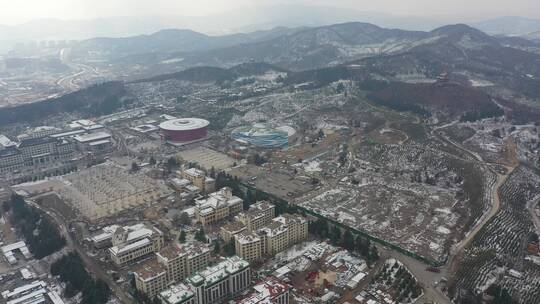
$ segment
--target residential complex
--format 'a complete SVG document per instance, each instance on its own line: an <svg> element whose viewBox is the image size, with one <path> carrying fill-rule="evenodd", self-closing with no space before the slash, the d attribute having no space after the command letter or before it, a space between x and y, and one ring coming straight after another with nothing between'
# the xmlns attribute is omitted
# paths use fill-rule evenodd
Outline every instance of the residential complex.
<svg viewBox="0 0 540 304"><path fill-rule="evenodd" d="M258 231L260 229L265 225L271 222L271 221L275 216L275 205L269 202L265 201L261 201L254 204L250 206L249 210L240 214L239 217L240 221L247 227L247 231L250 232Z"/></svg>
<svg viewBox="0 0 540 304"><path fill-rule="evenodd" d="M231 222L226 224L220 227L220 235L223 240L227 243L228 243L233 239L235 235L242 232L247 231L247 230L246 226L242 223L238 221L233 221Z"/></svg>
<svg viewBox="0 0 540 304"><path fill-rule="evenodd" d="M195 212L196 219L202 224L205 225L211 224L228 217L228 216L237 214L243 210L243 200L238 197L232 195L232 190L226 186L218 191L209 194L207 198L196 201Z"/></svg>
<svg viewBox="0 0 540 304"><path fill-rule="evenodd" d="M194 292L197 300L196 304L205 304L220 303L226 300L237 296L244 291L250 286L251 278L251 273L249 263L237 256L226 258L217 264L197 273L186 280Z"/></svg>
<svg viewBox="0 0 540 304"><path fill-rule="evenodd" d="M136 284L136 288L151 298L155 296L169 285L183 281L186 277L206 268L210 261L210 250L207 244L199 243L191 243L184 245L170 245L162 249L156 253L156 258L144 263L134 270Z"/></svg>
<svg viewBox="0 0 540 304"><path fill-rule="evenodd" d="M235 249L237 254L250 262L258 260L265 256L270 256L285 250L292 245L304 240L308 239L308 220L299 215L284 214L271 220L272 221L256 231L252 232L241 232L234 235L235 241Z"/></svg>
<svg viewBox="0 0 540 304"><path fill-rule="evenodd" d="M235 251L237 255L241 257L250 262L253 262L262 259L263 250L262 246L263 246L262 238L255 233L240 232L242 233L235 235Z"/></svg>
<svg viewBox="0 0 540 304"><path fill-rule="evenodd" d="M138 290L146 295L150 298L154 297L160 292L166 288L168 284L166 268L160 263L154 259L150 261L142 264L135 269L133 273L135 278L135 285Z"/></svg>
<svg viewBox="0 0 540 304"><path fill-rule="evenodd" d="M237 256L224 258L216 264L212 266L208 266L186 279L184 283L176 282L166 289L167 284L166 279L167 274L164 266L157 260L146 263L135 271L136 285L137 289L144 293L151 298L159 294L158 297L163 303L174 304L206 304L221 303L229 299L236 297L250 287L251 279L251 275L249 263Z"/></svg>
<svg viewBox="0 0 540 304"><path fill-rule="evenodd" d="M166 269L168 282L179 282L196 272L202 270L209 264L210 258L210 250L207 244L200 243L196 242L180 246L176 245L171 245L164 248L156 253L157 259Z"/></svg>
<svg viewBox="0 0 540 304"><path fill-rule="evenodd" d="M190 287L182 283L181 283L170 286L167 290L161 292L158 296L158 299L164 304L197 304L197 302L194 294Z"/></svg>

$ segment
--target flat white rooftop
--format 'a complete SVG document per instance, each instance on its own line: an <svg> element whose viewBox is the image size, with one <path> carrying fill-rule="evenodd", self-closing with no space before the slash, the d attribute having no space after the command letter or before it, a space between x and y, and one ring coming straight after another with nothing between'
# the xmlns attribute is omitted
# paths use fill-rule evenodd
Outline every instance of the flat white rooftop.
<svg viewBox="0 0 540 304"><path fill-rule="evenodd" d="M87 143L89 142L107 139L111 138L111 134L102 131L100 132L99 132L88 134L77 135L73 138L77 141L83 143Z"/></svg>

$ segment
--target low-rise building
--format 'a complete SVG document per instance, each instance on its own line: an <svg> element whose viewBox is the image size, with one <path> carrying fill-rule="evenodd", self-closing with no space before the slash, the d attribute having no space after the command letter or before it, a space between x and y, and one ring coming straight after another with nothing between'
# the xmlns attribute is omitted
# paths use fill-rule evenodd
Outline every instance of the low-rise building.
<svg viewBox="0 0 540 304"><path fill-rule="evenodd" d="M108 152L112 147L112 138L111 134L103 131L99 131L99 132L84 134L77 135L72 138L78 143L78 147L81 151L96 152Z"/></svg>
<svg viewBox="0 0 540 304"><path fill-rule="evenodd" d="M209 193L215 191L215 181L212 177L207 177L204 171L196 168L190 168L185 170L181 171L179 175L184 179L189 180L192 184L196 186L204 193Z"/></svg>
<svg viewBox="0 0 540 304"><path fill-rule="evenodd" d="M242 232L247 231L247 229L245 225L241 222L237 221L233 221L223 226L220 229L220 235L223 240L227 243L228 243L232 240L233 240L235 235Z"/></svg>
<svg viewBox="0 0 540 304"><path fill-rule="evenodd" d="M151 299L166 288L168 284L166 268L160 263L156 260L151 260L151 261L144 263L137 268L133 273L135 278L135 283L137 290L138 290L146 295Z"/></svg>
<svg viewBox="0 0 540 304"><path fill-rule="evenodd" d="M196 200L195 213L197 221L204 225L212 224L231 215L235 215L242 211L243 207L243 200L238 197L232 195L232 189L225 187L216 192L210 193L206 199Z"/></svg>
<svg viewBox="0 0 540 304"><path fill-rule="evenodd" d="M237 302L237 304L270 304L268 303L277 304L288 304L289 302L290 294L288 285L284 283L273 277L270 277L257 284L253 287L254 291L243 299Z"/></svg>
<svg viewBox="0 0 540 304"><path fill-rule="evenodd" d="M164 241L163 233L158 229L154 227L148 227L143 224L138 224L132 226L120 227L116 229L112 236L112 246L109 250L111 259L116 265L121 266L158 251L163 247Z"/></svg>
<svg viewBox="0 0 540 304"><path fill-rule="evenodd" d="M1 293L1 297L6 301L1 303L12 304L34 304L41 303L64 304L64 301L60 297L55 291L50 289L47 284L43 281L35 281L28 284L21 286L17 287L12 290L7 290Z"/></svg>
<svg viewBox="0 0 540 304"><path fill-rule="evenodd" d="M112 237L117 228L121 227L117 225L112 225L103 228L101 233L98 234L93 236L88 239L96 249L108 248L112 246Z"/></svg>
<svg viewBox="0 0 540 304"><path fill-rule="evenodd" d="M24 241L21 241L1 247L2 254L3 254L5 259L7 260L9 264L13 265L17 263L17 260L15 256L15 252L18 251L23 255L25 259L29 259L33 256L32 255L28 249Z"/></svg>

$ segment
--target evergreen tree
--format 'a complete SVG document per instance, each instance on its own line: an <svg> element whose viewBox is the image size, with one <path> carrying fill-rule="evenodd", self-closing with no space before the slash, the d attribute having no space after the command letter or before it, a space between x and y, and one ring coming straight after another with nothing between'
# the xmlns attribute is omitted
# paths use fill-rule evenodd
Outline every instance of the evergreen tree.
<svg viewBox="0 0 540 304"><path fill-rule="evenodd" d="M183 229L180 233L179 238L179 242L181 243L185 243L186 241L186 233Z"/></svg>
<svg viewBox="0 0 540 304"><path fill-rule="evenodd" d="M214 244L214 254L218 255L220 252L220 245L219 241L215 241Z"/></svg>
<svg viewBox="0 0 540 304"><path fill-rule="evenodd" d="M226 244L224 249L225 253L227 256L231 256L235 255L235 250L234 239L230 239L232 240Z"/></svg>
<svg viewBox="0 0 540 304"><path fill-rule="evenodd" d="M341 240L341 236L342 236L340 228L338 226L334 226L332 231L331 233L330 240L333 245L337 245L340 244Z"/></svg>
<svg viewBox="0 0 540 304"><path fill-rule="evenodd" d="M207 241L205 233L203 227L199 227L201 228L196 232L195 236L195 240L206 243Z"/></svg>
<svg viewBox="0 0 540 304"><path fill-rule="evenodd" d="M363 242L363 238L359 235L358 234L355 240L355 250L357 253L361 253L361 251L364 245Z"/></svg>
<svg viewBox="0 0 540 304"><path fill-rule="evenodd" d="M354 237L350 229L347 229L344 234L343 237L343 241L342 245L345 249L350 250L352 251L354 248Z"/></svg>

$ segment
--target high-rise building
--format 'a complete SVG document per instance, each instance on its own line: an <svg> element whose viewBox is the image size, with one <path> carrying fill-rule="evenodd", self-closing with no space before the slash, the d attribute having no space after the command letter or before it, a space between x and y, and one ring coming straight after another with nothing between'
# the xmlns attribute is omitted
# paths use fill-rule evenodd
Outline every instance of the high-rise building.
<svg viewBox="0 0 540 304"><path fill-rule="evenodd" d="M235 250L236 254L251 263L252 262L262 259L263 250L262 252L262 239L255 233L245 233L241 232L235 236Z"/></svg>
<svg viewBox="0 0 540 304"><path fill-rule="evenodd" d="M135 283L137 290L138 290L146 295L151 299L167 287L168 284L166 268L156 260L152 260L142 264L136 268L133 272L135 279Z"/></svg>
<svg viewBox="0 0 540 304"><path fill-rule="evenodd" d="M256 231L250 233L246 231L234 235L235 241L235 246L236 254L245 259L251 262L259 259L265 256L274 255L285 250L294 244L308 239L308 222L304 217L297 215L284 214L271 220L272 221Z"/></svg>
<svg viewBox="0 0 540 304"><path fill-rule="evenodd" d="M225 258L215 265L207 268L188 278L184 284L176 284L161 292L158 297L163 303L170 304L204 304L225 303L225 301L233 299L249 288L251 281L249 263L237 256Z"/></svg>
<svg viewBox="0 0 540 304"><path fill-rule="evenodd" d="M250 286L251 278L249 263L237 256L233 256L225 259L213 266L207 268L188 278L186 281L191 287L197 300L197 304L207 304L220 303L237 296L243 292Z"/></svg>
<svg viewBox="0 0 540 304"><path fill-rule="evenodd" d="M158 262L162 264L166 268L167 274L167 278L169 282L180 282L194 273L203 269L208 266L210 259L210 249L207 244L200 243L191 243L183 245L171 245L164 248L158 252L156 254Z"/></svg>
<svg viewBox="0 0 540 304"><path fill-rule="evenodd" d="M265 201L260 201L250 206L249 210L240 214L239 213L239 218L242 223L247 227L247 232L252 232L257 231L265 225L271 222L275 215L275 206L269 202Z"/></svg>
<svg viewBox="0 0 540 304"><path fill-rule="evenodd" d="M246 231L246 226L241 222L237 221L233 221L229 223L220 227L220 235L223 240L227 243L234 239L234 236L239 233Z"/></svg>

